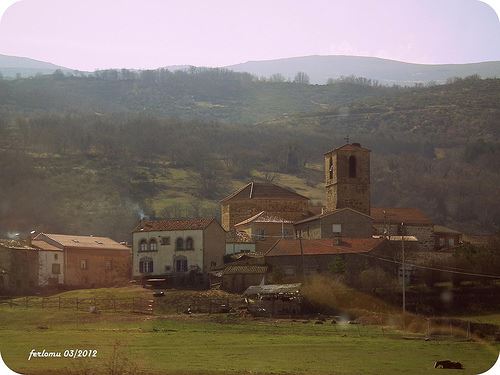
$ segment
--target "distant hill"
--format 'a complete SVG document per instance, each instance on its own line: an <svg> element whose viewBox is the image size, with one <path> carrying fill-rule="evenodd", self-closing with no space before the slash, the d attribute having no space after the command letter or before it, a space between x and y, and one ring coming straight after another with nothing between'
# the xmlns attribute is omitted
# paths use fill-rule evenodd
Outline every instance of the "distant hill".
<svg viewBox="0 0 500 375"><path fill-rule="evenodd" d="M412 85L416 83L426 83L432 81L443 84L448 78L457 77L464 77L477 74L484 78L491 78L500 77L500 62L498 61L464 64L452 64L436 65L416 64L372 57L365 57L337 55L333 56L310 56L261 61L251 61L225 67L236 72L246 72L261 77L269 77L276 73L282 74L285 78L293 80L296 73L300 71L307 73L310 78L310 82L314 84L325 84L329 78L336 78L353 75L377 80L383 84L393 84Z"/></svg>
<svg viewBox="0 0 500 375"><path fill-rule="evenodd" d="M14 78L17 74L21 74L22 77L27 77L34 76L38 74L52 74L55 70L59 69L63 71L70 71L70 69L53 64L24 57L11 56L5 55L0 55L0 73L7 78Z"/></svg>

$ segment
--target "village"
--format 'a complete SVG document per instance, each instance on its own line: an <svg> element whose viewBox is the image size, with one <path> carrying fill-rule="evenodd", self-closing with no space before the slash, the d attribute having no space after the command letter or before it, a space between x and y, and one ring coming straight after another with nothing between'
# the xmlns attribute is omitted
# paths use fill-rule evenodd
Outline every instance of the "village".
<svg viewBox="0 0 500 375"><path fill-rule="evenodd" d="M26 239L4 240L0 241L0 294L5 296L42 294L62 290L126 285L131 281L153 289L161 295L173 287L197 290L218 289L237 294L260 287L276 290L302 284L315 275L342 277L343 282L358 289L374 291L395 286L392 299L400 295L400 286L424 283L431 287L436 283L450 281L454 286L461 282L482 280L481 278L447 272L449 268L433 269L428 265L444 264L453 257L453 251L465 243L483 245L477 238L434 223L418 208L371 207L370 175L377 173L370 170L370 150L357 143L349 143L324 153L325 206L312 205L307 197L268 181L253 181L220 200L222 218L141 219L132 230L132 242L120 242L104 237L32 232ZM452 307L438 301L421 305L409 300L408 307L415 312L441 310Z"/></svg>

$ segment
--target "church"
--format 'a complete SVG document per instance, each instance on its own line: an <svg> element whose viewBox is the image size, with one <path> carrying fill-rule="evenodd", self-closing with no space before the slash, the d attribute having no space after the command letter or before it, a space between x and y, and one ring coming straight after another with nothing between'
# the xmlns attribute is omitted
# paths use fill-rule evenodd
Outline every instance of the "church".
<svg viewBox="0 0 500 375"><path fill-rule="evenodd" d="M308 240L340 238L366 238L399 236L404 229L405 235L417 237L419 251L431 251L434 247L433 223L419 208L394 208L372 207L371 202L370 175L370 150L357 143L348 143L324 154L325 200L320 212L315 212L316 207L312 206L308 198L289 189L269 182L251 182L221 201L222 225L226 231L236 231L239 224L259 213L265 213L265 216L272 217L274 222L281 220L285 223L293 222L295 238ZM271 237L277 241L280 236L275 232L271 234L266 232L266 223L261 221L261 228L257 228L258 238L253 238L257 243Z"/></svg>

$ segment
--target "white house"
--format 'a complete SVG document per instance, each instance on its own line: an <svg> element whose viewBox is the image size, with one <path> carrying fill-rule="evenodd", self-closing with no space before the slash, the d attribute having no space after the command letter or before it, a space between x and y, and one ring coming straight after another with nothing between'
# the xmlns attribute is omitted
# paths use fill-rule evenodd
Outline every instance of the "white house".
<svg viewBox="0 0 500 375"><path fill-rule="evenodd" d="M41 240L32 240L31 243L33 247L38 249L39 272L38 275L38 286L43 287L49 286L64 285L64 253L63 248L60 248Z"/></svg>
<svg viewBox="0 0 500 375"><path fill-rule="evenodd" d="M176 282L190 282L206 280L207 273L211 270L222 266L225 252L225 232L215 218L192 218L188 219L142 220L133 231L133 257L132 274L134 278L141 278L160 277L177 279Z"/></svg>

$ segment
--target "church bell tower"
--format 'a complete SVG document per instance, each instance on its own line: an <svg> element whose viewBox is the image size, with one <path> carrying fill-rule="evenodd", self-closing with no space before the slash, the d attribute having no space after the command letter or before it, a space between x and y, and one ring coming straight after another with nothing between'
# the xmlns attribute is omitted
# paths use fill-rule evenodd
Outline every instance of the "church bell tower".
<svg viewBox="0 0 500 375"><path fill-rule="evenodd" d="M340 147L329 152L324 155L326 199L326 211L328 212L343 208L351 208L370 216L370 150L362 147L359 143L352 143Z"/></svg>

